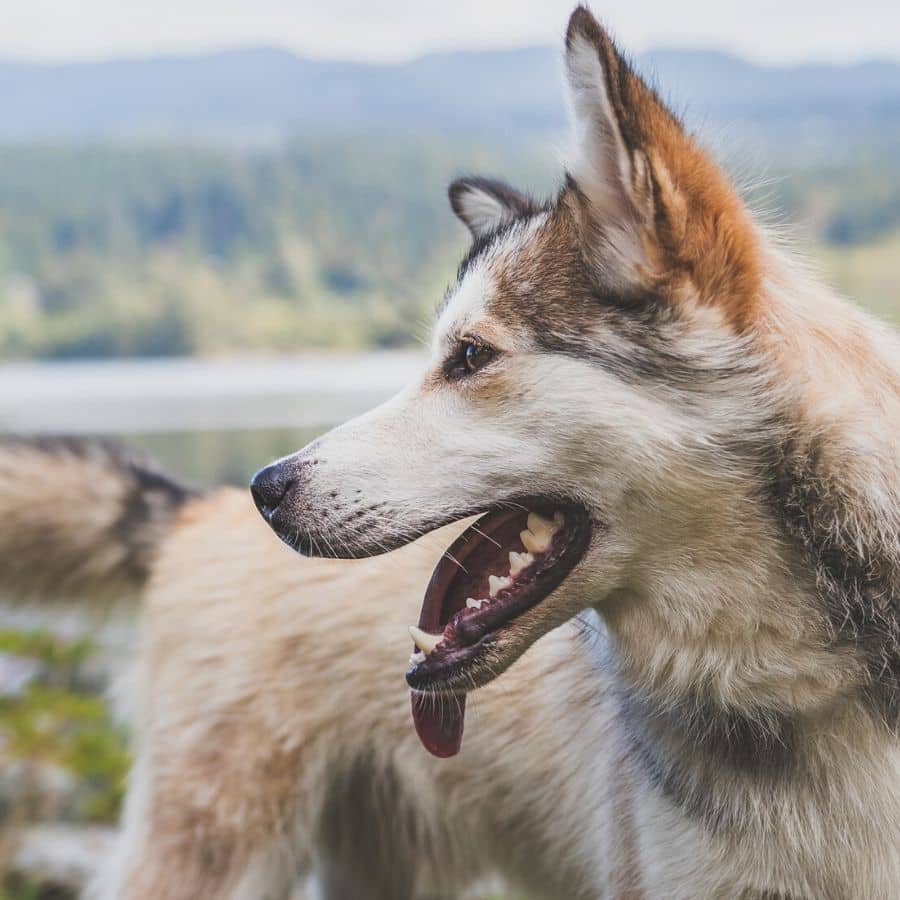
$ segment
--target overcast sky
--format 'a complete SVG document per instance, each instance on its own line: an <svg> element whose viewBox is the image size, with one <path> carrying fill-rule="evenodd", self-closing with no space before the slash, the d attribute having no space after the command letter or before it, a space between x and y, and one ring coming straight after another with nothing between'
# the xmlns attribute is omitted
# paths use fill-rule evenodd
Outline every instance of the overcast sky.
<svg viewBox="0 0 900 900"><path fill-rule="evenodd" d="M403 59L434 49L548 44L558 39L575 0L0 0L0 56L59 60L90 59L188 51L246 45L277 45L319 57L379 60ZM875 56L900 60L900 0L641 0L605 0L591 5L632 51L663 45L720 47L755 59L773 61L833 60L852 61Z"/></svg>

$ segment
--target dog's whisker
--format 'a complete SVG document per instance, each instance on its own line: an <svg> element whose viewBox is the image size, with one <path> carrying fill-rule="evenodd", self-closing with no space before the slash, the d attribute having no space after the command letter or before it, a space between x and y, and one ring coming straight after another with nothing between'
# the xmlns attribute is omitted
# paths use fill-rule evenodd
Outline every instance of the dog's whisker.
<svg viewBox="0 0 900 900"><path fill-rule="evenodd" d="M477 527L474 523L471 527L471 529L494 545L499 549L502 549L502 545L500 543Z"/></svg>
<svg viewBox="0 0 900 900"><path fill-rule="evenodd" d="M469 574L468 570L448 551L445 551L443 555L462 570L465 574Z"/></svg>

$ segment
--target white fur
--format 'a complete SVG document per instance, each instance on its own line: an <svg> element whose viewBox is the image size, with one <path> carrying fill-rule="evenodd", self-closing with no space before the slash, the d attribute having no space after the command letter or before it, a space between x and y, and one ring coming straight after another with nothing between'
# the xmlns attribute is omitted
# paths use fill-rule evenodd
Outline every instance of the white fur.
<svg viewBox="0 0 900 900"><path fill-rule="evenodd" d="M604 271L612 283L630 284L638 279L641 267L648 265L641 239L639 214L631 195L634 165L644 163L632 157L624 142L607 93L604 71L596 47L580 34L575 34L566 60L572 125L572 149L567 160L567 169L590 202L597 218L606 232L603 250L616 256L616 264L603 261Z"/></svg>
<svg viewBox="0 0 900 900"><path fill-rule="evenodd" d="M460 206L459 213L466 223L472 233L477 236L488 234L514 215L497 196L480 187L472 186L460 195L459 200Z"/></svg>

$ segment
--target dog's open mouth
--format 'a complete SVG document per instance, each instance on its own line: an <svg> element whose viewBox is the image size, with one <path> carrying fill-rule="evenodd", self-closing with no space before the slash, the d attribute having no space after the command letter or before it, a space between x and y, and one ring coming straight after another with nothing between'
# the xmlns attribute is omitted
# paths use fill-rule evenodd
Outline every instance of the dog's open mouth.
<svg viewBox="0 0 900 900"><path fill-rule="evenodd" d="M427 749L436 756L445 757L458 753L462 737L466 690L472 686L475 675L489 664L490 649L521 615L541 603L566 578L585 553L591 536L590 518L583 507L569 503L536 500L484 514L450 546L435 569L424 597L418 625L410 628L415 647L406 677L412 691L413 717L418 735Z"/></svg>

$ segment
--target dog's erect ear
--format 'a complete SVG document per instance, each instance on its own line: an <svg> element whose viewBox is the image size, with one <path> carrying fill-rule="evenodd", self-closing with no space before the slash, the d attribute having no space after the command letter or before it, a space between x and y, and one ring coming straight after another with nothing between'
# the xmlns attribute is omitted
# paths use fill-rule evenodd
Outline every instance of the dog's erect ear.
<svg viewBox="0 0 900 900"><path fill-rule="evenodd" d="M579 6L570 18L566 38L566 68L574 127L575 151L568 168L569 186L563 198L573 209L588 258L611 289L635 289L685 276L691 279L702 302L727 303L737 321L743 304L758 293L758 269L755 232L744 205L717 164L686 132L680 122L619 52L612 39L585 7Z"/></svg>
<svg viewBox="0 0 900 900"><path fill-rule="evenodd" d="M456 215L468 228L475 239L485 236L500 226L514 220L537 212L538 208L532 198L501 181L478 177L467 177L458 179L451 183L448 189L449 200Z"/></svg>

